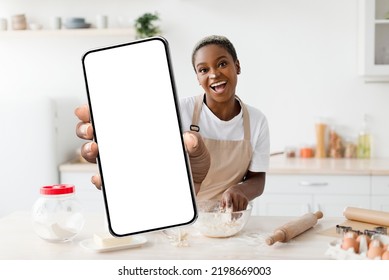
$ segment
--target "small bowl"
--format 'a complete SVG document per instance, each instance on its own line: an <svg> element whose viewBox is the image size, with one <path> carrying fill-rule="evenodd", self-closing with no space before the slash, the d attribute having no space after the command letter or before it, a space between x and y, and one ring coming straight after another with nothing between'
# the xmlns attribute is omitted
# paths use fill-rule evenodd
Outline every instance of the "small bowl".
<svg viewBox="0 0 389 280"><path fill-rule="evenodd" d="M202 235L209 237L220 238L229 237L234 235L241 231L246 225L251 215L252 207L250 203L245 210L241 211L230 212L226 210L220 208L220 201L200 201L197 203L198 213L198 217L195 223L194 222L194 226Z"/></svg>
<svg viewBox="0 0 389 280"><path fill-rule="evenodd" d="M67 23L80 24L84 24L85 22L85 18L75 17L70 17L66 19L65 22Z"/></svg>

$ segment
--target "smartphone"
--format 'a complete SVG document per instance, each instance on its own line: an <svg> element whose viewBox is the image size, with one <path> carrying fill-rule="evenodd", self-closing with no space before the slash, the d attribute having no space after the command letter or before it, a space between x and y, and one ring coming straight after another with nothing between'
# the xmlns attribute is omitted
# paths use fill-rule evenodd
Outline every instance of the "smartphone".
<svg viewBox="0 0 389 280"><path fill-rule="evenodd" d="M82 57L82 61L88 101L91 115L91 122L94 128L94 141L98 143L99 151L97 162L102 181L102 188L109 229L114 236L125 236L191 224L197 219L197 212L189 159L184 145L181 125L179 104L175 84L168 43L164 37L153 37L122 44L95 49L86 52Z"/></svg>

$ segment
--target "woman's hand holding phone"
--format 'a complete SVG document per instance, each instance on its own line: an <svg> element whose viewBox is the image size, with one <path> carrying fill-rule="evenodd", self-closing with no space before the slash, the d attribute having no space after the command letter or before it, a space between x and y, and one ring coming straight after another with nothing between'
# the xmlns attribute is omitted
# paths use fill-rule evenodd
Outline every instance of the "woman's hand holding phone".
<svg viewBox="0 0 389 280"><path fill-rule="evenodd" d="M191 169L195 187L196 195L198 192L201 184L209 170L210 164L210 156L200 135L196 132L185 132L183 136L185 145L188 152L191 164ZM79 138L86 140L93 140L93 127L90 121L90 113L88 105L85 104L80 106L75 109L75 114L80 121L76 127L76 133ZM93 141L84 143L81 149L81 154L84 159L92 163L96 163L98 152L98 147L97 143ZM98 173L91 178L92 183L99 189L101 189L101 179Z"/></svg>

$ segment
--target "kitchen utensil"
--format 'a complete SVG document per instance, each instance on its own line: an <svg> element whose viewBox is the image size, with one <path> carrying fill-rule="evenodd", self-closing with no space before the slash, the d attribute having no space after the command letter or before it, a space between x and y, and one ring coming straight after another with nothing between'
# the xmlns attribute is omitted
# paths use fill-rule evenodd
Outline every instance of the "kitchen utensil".
<svg viewBox="0 0 389 280"><path fill-rule="evenodd" d="M362 231L358 229L354 229L350 226L336 225L336 233L340 234L344 234L343 235L348 232L353 232L358 235L362 235L362 234L366 235L370 237L377 234L387 235L387 229L386 227L378 226L380 227L375 227L372 229L364 229L362 233Z"/></svg>
<svg viewBox="0 0 389 280"><path fill-rule="evenodd" d="M229 209L221 208L219 201L210 200L208 201L201 201L197 203L198 209L198 218L194 225L200 232L202 234L208 237L214 237L218 238L225 237L229 237L234 235L241 231L245 226L250 218L252 209L252 205L250 203L247 207L246 210L233 212Z"/></svg>
<svg viewBox="0 0 389 280"><path fill-rule="evenodd" d="M315 225L319 219L323 217L323 214L320 210L315 213L307 213L302 216L287 223L274 231L274 234L270 236L265 240L268 245L272 245L278 241L284 243L306 231Z"/></svg>
<svg viewBox="0 0 389 280"><path fill-rule="evenodd" d="M352 207L346 207L344 210L343 214L347 219L362 222L379 225L385 226L389 226L389 212L385 212L381 211L367 209Z"/></svg>

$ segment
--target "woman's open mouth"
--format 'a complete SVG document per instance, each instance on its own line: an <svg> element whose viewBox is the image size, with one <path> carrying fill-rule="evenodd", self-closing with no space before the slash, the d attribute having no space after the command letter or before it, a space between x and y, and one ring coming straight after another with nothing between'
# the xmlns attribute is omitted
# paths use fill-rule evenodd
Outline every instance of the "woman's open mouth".
<svg viewBox="0 0 389 280"><path fill-rule="evenodd" d="M227 82L228 81L222 81L215 83L211 84L211 89L217 93L221 93L225 89Z"/></svg>

